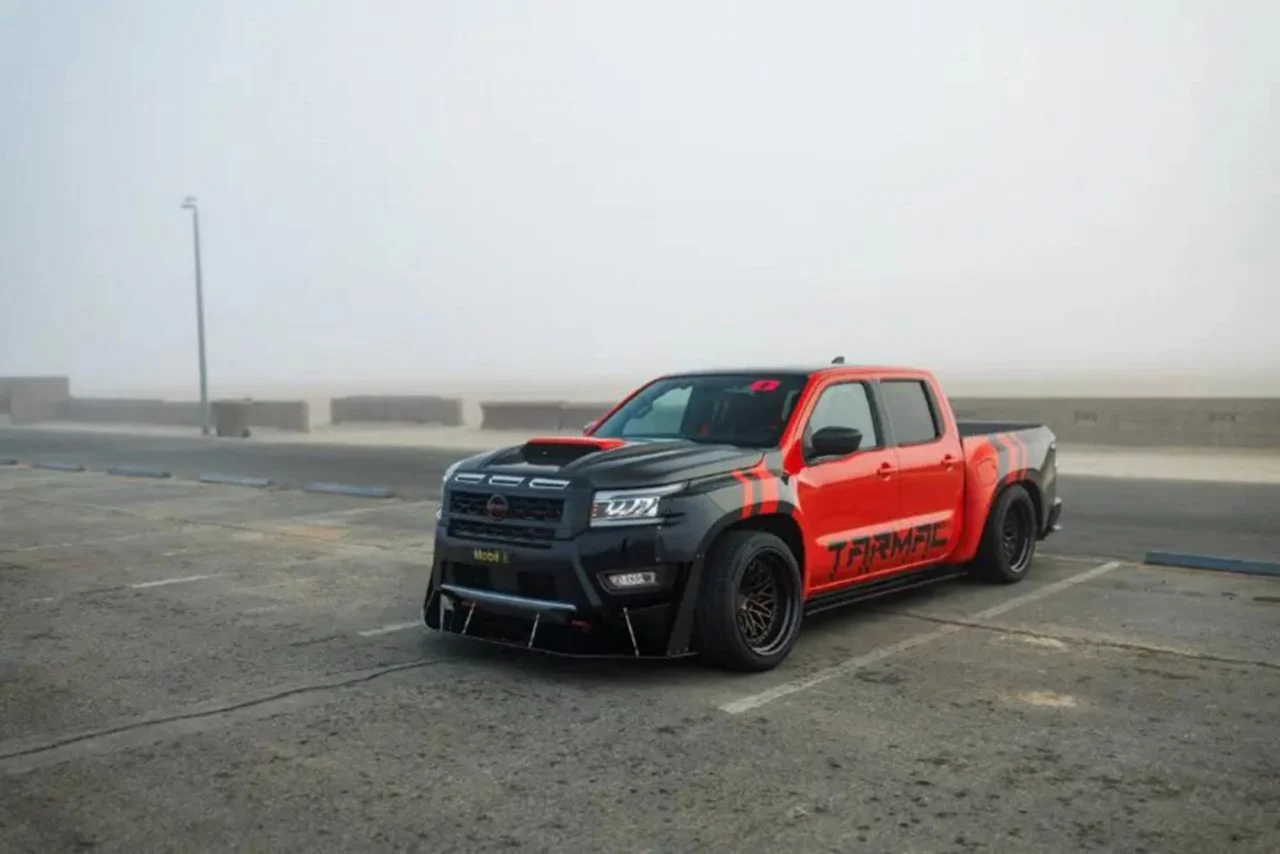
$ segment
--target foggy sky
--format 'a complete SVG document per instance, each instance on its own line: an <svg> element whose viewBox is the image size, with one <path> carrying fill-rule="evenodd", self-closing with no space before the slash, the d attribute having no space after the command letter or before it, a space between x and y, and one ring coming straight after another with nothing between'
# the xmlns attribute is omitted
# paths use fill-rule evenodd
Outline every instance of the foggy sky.
<svg viewBox="0 0 1280 854"><path fill-rule="evenodd" d="M201 202L210 369L219 381L421 380L466 374L504 377L785 361L903 362L978 374L1280 365L1275 319L1280 306L1280 5L1273 2L761 2L321 2L317 0L103 0L79 3L6 3L0 11L0 374L67 373L78 386L194 383L196 356L190 215L178 207L189 193Z"/></svg>

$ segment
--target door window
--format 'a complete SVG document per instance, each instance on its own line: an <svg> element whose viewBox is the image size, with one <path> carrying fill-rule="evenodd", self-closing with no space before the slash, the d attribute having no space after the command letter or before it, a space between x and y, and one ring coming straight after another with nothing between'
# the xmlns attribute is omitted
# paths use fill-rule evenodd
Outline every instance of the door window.
<svg viewBox="0 0 1280 854"><path fill-rule="evenodd" d="M824 427L839 427L854 428L862 432L863 438L859 450L873 449L882 445L867 386L859 381L830 385L821 394L810 416L805 433L806 446L813 434Z"/></svg>
<svg viewBox="0 0 1280 854"><path fill-rule="evenodd" d="M913 380L890 380L881 382L881 389L887 413L897 445L923 444L941 437L941 429L924 382Z"/></svg>

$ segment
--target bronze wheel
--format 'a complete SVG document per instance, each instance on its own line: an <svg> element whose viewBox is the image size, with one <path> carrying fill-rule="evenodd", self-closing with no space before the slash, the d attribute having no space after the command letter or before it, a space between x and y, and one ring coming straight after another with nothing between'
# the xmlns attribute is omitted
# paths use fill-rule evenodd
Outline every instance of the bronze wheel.
<svg viewBox="0 0 1280 854"><path fill-rule="evenodd" d="M785 608L783 600L787 596L786 567L777 554L764 552L755 556L745 569L737 589L735 617L738 629L744 643L755 653L768 656L791 635L792 609Z"/></svg>

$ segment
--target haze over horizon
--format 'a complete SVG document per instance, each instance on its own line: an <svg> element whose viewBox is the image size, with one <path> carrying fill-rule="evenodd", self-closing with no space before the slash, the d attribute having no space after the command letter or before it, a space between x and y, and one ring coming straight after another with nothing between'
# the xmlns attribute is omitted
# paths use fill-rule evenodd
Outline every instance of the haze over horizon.
<svg viewBox="0 0 1280 854"><path fill-rule="evenodd" d="M109 4L7 4L0 19L0 375L69 374L77 390L195 389L196 355L189 193L200 200L210 375L215 387L417 387L634 375L692 365L829 361L917 364L957 378L1098 377L1209 378L1243 374L1280 394L1280 340L1271 331L1280 308L1280 52L1280 4L1064 3L657 3L278 2L123 0Z"/></svg>

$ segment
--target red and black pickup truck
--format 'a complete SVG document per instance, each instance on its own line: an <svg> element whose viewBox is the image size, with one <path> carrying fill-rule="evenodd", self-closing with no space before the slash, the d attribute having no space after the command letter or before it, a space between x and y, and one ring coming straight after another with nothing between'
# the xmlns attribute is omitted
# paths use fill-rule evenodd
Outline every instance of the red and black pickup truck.
<svg viewBox="0 0 1280 854"><path fill-rule="evenodd" d="M569 655L696 656L725 669L765 670L788 655L806 614L967 572L1001 584L1025 577L1039 541L1056 530L1063 503L1057 494L1055 436L1038 424L959 422L932 374L918 369L830 365L809 369L701 371L661 376L633 392L578 436L540 437L458 461L446 472L436 525L434 560L423 608L424 623L432 629Z"/></svg>

